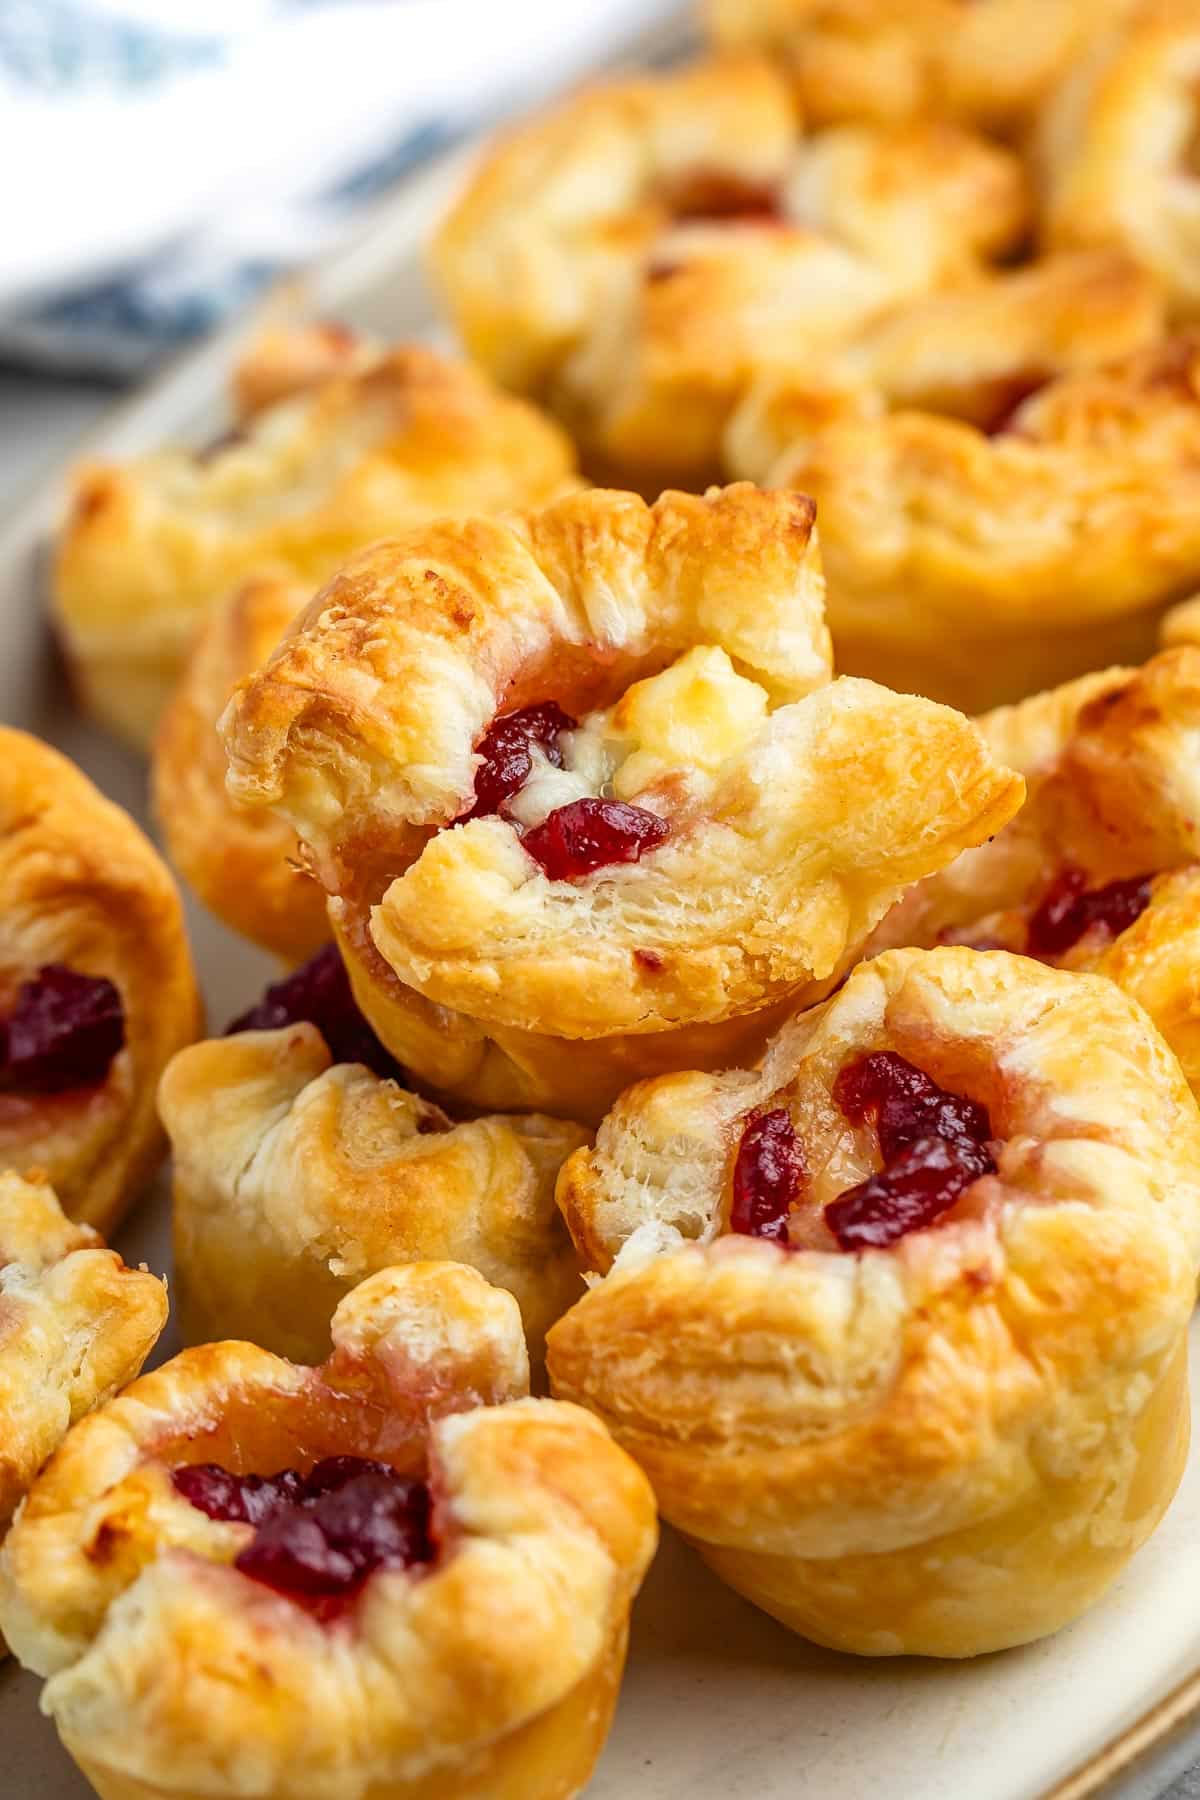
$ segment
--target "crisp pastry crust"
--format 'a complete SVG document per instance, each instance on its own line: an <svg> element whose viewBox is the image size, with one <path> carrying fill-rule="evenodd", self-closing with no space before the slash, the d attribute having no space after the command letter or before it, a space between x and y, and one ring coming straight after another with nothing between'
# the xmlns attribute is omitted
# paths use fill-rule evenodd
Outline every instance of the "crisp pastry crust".
<svg viewBox="0 0 1200 1800"><path fill-rule="evenodd" d="M898 299L972 275L985 259L1012 246L1029 221L1022 167L1009 153L941 121L885 129L851 127L806 140L785 80L764 59L730 57L594 88L498 138L437 236L432 268L469 352L508 385L546 398L569 424L594 472L656 493L666 481L697 487L718 474L721 429L748 382L766 367L807 371L814 358Z"/></svg>
<svg viewBox="0 0 1200 1800"><path fill-rule="evenodd" d="M127 463L95 463L81 468L57 555L54 580L54 615L86 701L103 721L141 745L146 743L180 672L192 635L208 610L250 575L270 574L316 585L356 548L407 521L461 509L488 511L547 498L573 479L574 454L560 430L526 404L497 393L481 373L415 344L378 353L357 370L326 380L258 413L205 452L171 449Z"/></svg>
<svg viewBox="0 0 1200 1800"><path fill-rule="evenodd" d="M1200 787L1194 748L1200 725L1200 649L1181 647L1158 656L1141 668L1100 672L982 717L977 724L999 757L1025 774L1029 796L1021 812L989 843L964 854L945 870L914 887L883 921L872 942L880 946L974 940L1108 975L1145 1007L1177 1055L1195 1091L1200 1092ZM1146 882L1135 917L1122 912L1109 924L1101 917L1063 946L1039 944L1036 915L1067 869L1078 874L1080 891L1093 893L1115 883Z"/></svg>
<svg viewBox="0 0 1200 1800"><path fill-rule="evenodd" d="M199 631L156 733L152 762L155 811L172 863L208 908L234 930L291 963L300 963L328 941L330 933L323 890L299 866L295 832L273 814L240 806L225 791L226 759L215 725L237 682L261 666L312 595L307 586L263 576L246 582L207 616Z"/></svg>
<svg viewBox="0 0 1200 1800"><path fill-rule="evenodd" d="M1124 27L1092 34L1088 52L1061 85L1041 122L1037 145L1043 181L1042 234L1051 245L1101 244L1121 247L1155 272L1166 286L1177 317L1190 320L1200 316L1200 274L1197 269L1196 218L1200 195L1196 142L1200 118L1200 15L1193 0L1143 0Z"/></svg>
<svg viewBox="0 0 1200 1800"><path fill-rule="evenodd" d="M1175 1059L1140 1009L1110 982L1001 954L949 948L890 952L858 968L835 997L782 1029L759 1071L679 1075L630 1089L601 1128L595 1150L576 1153L560 1177L560 1200L581 1246L607 1274L549 1335L552 1388L593 1408L649 1473L663 1511L728 1581L779 1619L821 1643L866 1654L973 1655L1054 1631L1095 1601L1158 1522L1180 1479L1187 1449L1186 1335L1200 1242L1200 1116ZM883 1247L839 1253L824 1207L880 1163L875 1126L851 1124L834 1090L838 1074L878 1050L909 1059L936 1082L989 1109L993 1165L937 1223ZM775 1110L787 1111L807 1174L790 1218L790 1247L729 1232L731 1186L745 1127Z"/></svg>
<svg viewBox="0 0 1200 1800"><path fill-rule="evenodd" d="M174 1058L160 1085L159 1108L173 1146L175 1263L181 1331L188 1344L241 1335L299 1361L316 1363L330 1351L329 1318L346 1292L369 1274L403 1262L445 1259L467 1263L518 1300L533 1362L541 1366L545 1331L582 1292L577 1260L553 1198L556 1175L567 1154L589 1140L584 1128L546 1116L486 1117L454 1125L437 1107L359 1064L335 1063L317 1027L303 1024L271 1031L252 1031L192 1046Z"/></svg>
<svg viewBox="0 0 1200 1800"><path fill-rule="evenodd" d="M1159 616L1168 602L1194 590L1200 570L1200 338L1185 333L1101 369L1065 375L1027 397L993 437L961 421L913 411L884 413L880 402L844 394L771 468L744 471L810 493L819 505L830 617L839 667L978 712L1110 662L1138 662L1153 650ZM760 450L772 440L771 405L758 396L758 423L737 439ZM805 409L782 403L781 414L797 427Z"/></svg>
<svg viewBox="0 0 1200 1800"><path fill-rule="evenodd" d="M736 50L762 49L782 60L807 118L824 124L866 119L894 122L931 113L1010 131L1029 121L1054 84L1106 20L1129 10L1129 0L991 0L964 6L960 0L703 0L701 11L716 42Z"/></svg>
<svg viewBox="0 0 1200 1800"><path fill-rule="evenodd" d="M378 1273L343 1301L334 1320L334 1355L319 1369L300 1368L246 1343L223 1343L186 1351L76 1429L35 1488L2 1557L0 1615L21 1660L48 1678L42 1700L68 1748L105 1800L270 1796L272 1800L557 1800L582 1789L605 1737L623 1662L629 1607L655 1546L654 1506L644 1478L590 1415L560 1403L527 1399L527 1363L515 1301L454 1264L422 1264ZM312 1464L327 1454L373 1456L431 1483L436 1559L418 1571L384 1567L369 1576L348 1616L327 1622L232 1566L254 1529L200 1512L171 1483L173 1465L214 1459L238 1473Z"/></svg>
<svg viewBox="0 0 1200 1800"><path fill-rule="evenodd" d="M9 1015L24 985L50 965L110 981L119 994L124 1040L101 1078L42 1092L6 1075L0 1090L0 1167L45 1172L68 1215L109 1232L160 1161L166 1144L154 1110L157 1081L170 1056L199 1033L202 1010L176 888L160 858L126 813L103 797L69 760L28 734L0 726L0 1014Z"/></svg>
<svg viewBox="0 0 1200 1800"><path fill-rule="evenodd" d="M68 1222L48 1184L0 1171L0 1402L3 1442L0 1454L0 1532L2 1536L38 1471L75 1421L135 1377L167 1320L167 1302L163 1282L143 1271L128 1268L89 1227Z"/></svg>
<svg viewBox="0 0 1200 1800"><path fill-rule="evenodd" d="M732 418L725 439L725 460L742 475L767 480L784 453L834 422L880 419L889 409L916 409L964 419L986 431L1001 429L1030 394L1060 375L1091 369L1158 344L1165 330L1164 294L1155 278L1120 251L1089 250L1060 253L953 290L920 297L888 312L806 377L766 375L753 386Z"/></svg>
<svg viewBox="0 0 1200 1800"><path fill-rule="evenodd" d="M811 506L803 498L739 486L700 497L669 493L651 508L630 495L592 491L511 521L445 523L364 552L317 600L263 672L244 683L223 721L233 796L273 806L294 825L325 888L360 1006L390 1050L416 1072L475 1103L572 1109L582 1096L562 1040L585 1043L592 1119L624 1082L689 1056L688 1030L699 1030L711 1061L776 1023L780 1006L828 992L877 918L920 865L941 866L961 844L982 841L1020 804L1020 781L989 758L965 720L920 700L854 681L831 681ZM552 767L541 756L518 791L472 818L496 716L553 701L570 715ZM613 806L658 834L643 855L561 872L531 847L573 809ZM513 1091L527 1072L533 1093L496 1092L493 1050Z"/></svg>
<svg viewBox="0 0 1200 1800"><path fill-rule="evenodd" d="M335 377L357 373L379 357L382 347L338 320L291 321L262 325L238 357L231 374L230 387L235 416L244 422L280 402Z"/></svg>

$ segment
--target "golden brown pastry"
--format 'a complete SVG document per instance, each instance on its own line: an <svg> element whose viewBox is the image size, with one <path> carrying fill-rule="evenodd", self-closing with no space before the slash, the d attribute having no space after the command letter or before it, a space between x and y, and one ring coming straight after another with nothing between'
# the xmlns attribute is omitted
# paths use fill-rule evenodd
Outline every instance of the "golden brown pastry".
<svg viewBox="0 0 1200 1800"><path fill-rule="evenodd" d="M996 837L916 886L883 921L872 941L878 946L964 942L1007 949L1065 967L1105 973L1146 1008L1176 1053L1195 1091L1200 1092L1200 786L1194 747L1200 730L1200 648L1179 648L1159 655L1140 669L1115 669L1089 676L980 718L977 724L998 758L1023 772L1029 787L1025 807Z"/></svg>
<svg viewBox="0 0 1200 1800"><path fill-rule="evenodd" d="M243 1342L187 1350L75 1429L35 1488L7 1544L0 1573L0 1619L20 1660L47 1678L41 1702L87 1779L108 1800L555 1800L582 1791L605 1739L624 1663L629 1607L655 1547L654 1507L645 1479L590 1415L557 1402L526 1399L528 1367L516 1303L471 1270L438 1262L380 1272L339 1305L331 1358L319 1368L299 1367Z"/></svg>
<svg viewBox="0 0 1200 1800"><path fill-rule="evenodd" d="M1152 276L1120 251L1086 250L1052 256L953 290L924 296L889 311L805 376L764 376L751 389L731 419L725 438L725 458L739 473L765 476L796 443L835 422L881 418L889 409L915 409L958 417L992 432L1004 427L1022 401L1059 375L1094 368L1159 343L1165 328L1162 288Z"/></svg>
<svg viewBox="0 0 1200 1800"><path fill-rule="evenodd" d="M0 1334L0 1537L6 1530L35 1476L73 1423L135 1377L166 1322L167 1302L163 1283L146 1272L128 1268L90 1228L67 1221L51 1188L42 1180L26 1180L10 1171L0 1171L0 1291L3 1295L3 1322Z"/></svg>
<svg viewBox="0 0 1200 1800"><path fill-rule="evenodd" d="M225 791L226 759L215 725L236 683L262 665L311 596L310 588L285 579L252 577L210 612L201 626L155 736L152 762L154 807L171 861L206 906L228 926L290 963L302 961L326 943L330 935L324 893L299 865L295 832L273 814L240 806Z"/></svg>
<svg viewBox="0 0 1200 1800"><path fill-rule="evenodd" d="M55 563L54 616L83 697L99 718L139 744L146 744L182 667L190 641L208 610L250 575L272 575L316 585L352 550L403 523L457 509L490 510L548 498L573 477L573 453L560 430L527 405L499 394L482 375L421 345L395 348L264 410L204 452L170 449L126 463L94 463L81 468Z"/></svg>
<svg viewBox="0 0 1200 1800"><path fill-rule="evenodd" d="M405 1262L444 1259L467 1263L517 1298L534 1365L541 1368L545 1330L582 1292L577 1260L554 1200L555 1178L566 1155L589 1139L583 1127L544 1116L484 1117L460 1124L404 1086L404 1076L355 1010L338 954L332 947L276 987L223 1038L190 1046L171 1061L159 1089L159 1109L173 1147L176 1298L185 1343L241 1336L300 1361L317 1362L329 1352L329 1319L345 1292L376 1270Z"/></svg>
<svg viewBox="0 0 1200 1800"><path fill-rule="evenodd" d="M110 1232L160 1160L166 1144L155 1113L155 1088L168 1059L200 1031L201 1009L177 890L160 858L129 817L100 794L79 770L49 746L22 732L0 726L0 1168L44 1172L69 1216Z"/></svg>
<svg viewBox="0 0 1200 1800"><path fill-rule="evenodd" d="M243 423L281 401L338 376L358 373L382 353L380 345L337 320L292 321L260 326L236 360L231 374L230 385L234 415Z"/></svg>
<svg viewBox="0 0 1200 1800"><path fill-rule="evenodd" d="M360 1007L389 1050L418 1076L478 1107L553 1111L590 1120L636 1075L753 1053L787 1007L829 991L891 900L916 876L993 833L1018 805L1023 788L957 714L865 683L831 679L811 503L741 485L699 497L669 492L651 508L632 495L593 490L507 521L442 522L363 552L323 592L265 669L242 686L223 721L232 795L242 803L273 805L295 828L324 887Z"/></svg>
<svg viewBox="0 0 1200 1800"><path fill-rule="evenodd" d="M1197 254L1197 212L1200 205L1200 172L1195 155L1200 121L1200 7L1192 0L1143 0L1141 5L1121 9L1130 16L1123 28L1089 33L1089 49L1062 83L1041 121L1038 142L1043 179L1043 236L1050 245L1118 245L1156 273L1165 285L1178 318L1195 319L1200 313L1200 261Z"/></svg>
<svg viewBox="0 0 1200 1800"><path fill-rule="evenodd" d="M818 504L837 667L978 712L1110 662L1140 662L1154 647L1159 617L1169 601L1194 591L1200 572L1200 337L1189 332L1099 369L1066 374L1030 394L987 435L969 423L916 411L887 412L870 390L841 391L815 418L802 394L797 404L757 394L755 420L742 419L733 437L737 472L810 493ZM795 430L808 415L800 437L769 466L781 417Z"/></svg>
<svg viewBox="0 0 1200 1800"><path fill-rule="evenodd" d="M589 1406L648 1472L662 1511L729 1583L784 1623L823 1644L864 1654L968 1656L1028 1641L1055 1630L1096 1601L1161 1518L1183 1472L1188 1440L1186 1337L1200 1248L1200 1116L1174 1057L1140 1008L1108 981L999 953L948 948L890 952L858 967L835 997L784 1026L758 1071L676 1075L632 1088L560 1178L560 1203L594 1266L608 1273L548 1336L552 1390Z"/></svg>
<svg viewBox="0 0 1200 1800"><path fill-rule="evenodd" d="M1128 10L1128 0L914 0L703 0L704 19L717 42L732 49L765 49L783 62L807 117L823 124L867 119L890 123L933 113L1011 132L1029 120L1054 84L1106 21Z"/></svg>
<svg viewBox="0 0 1200 1800"><path fill-rule="evenodd" d="M599 86L506 133L490 151L435 240L432 269L469 352L509 386L546 398L568 423L596 473L656 492L667 481L696 487L719 473L721 429L745 387L764 368L807 371L830 347L899 299L975 275L985 259L1012 246L1028 222L1022 167L1009 153L939 121L885 130L855 126L805 140L785 79L763 59L731 57Z"/></svg>

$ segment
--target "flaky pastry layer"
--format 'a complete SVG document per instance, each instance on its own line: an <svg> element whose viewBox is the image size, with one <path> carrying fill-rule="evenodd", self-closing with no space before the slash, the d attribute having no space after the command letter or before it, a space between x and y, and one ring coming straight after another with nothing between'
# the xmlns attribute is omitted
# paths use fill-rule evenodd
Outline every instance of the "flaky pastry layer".
<svg viewBox="0 0 1200 1800"><path fill-rule="evenodd" d="M334 1356L320 1369L303 1369L244 1343L224 1343L186 1351L73 1432L33 1493L0 1563L0 1613L19 1657L47 1678L42 1704L90 1777L112 1796L168 1790L182 1800L270 1793L277 1800L434 1800L456 1792L550 1800L584 1785L605 1735L623 1655L629 1605L655 1546L654 1508L644 1479L592 1418L567 1405L526 1399L527 1363L515 1301L458 1264L418 1264L377 1274L342 1301L333 1324ZM254 1528L206 1516L174 1489L168 1471L178 1461L217 1460L236 1470L309 1462L329 1453L370 1455L427 1475L433 1490L437 1559L423 1570L377 1569L346 1618L326 1622L232 1566Z"/></svg>
<svg viewBox="0 0 1200 1800"><path fill-rule="evenodd" d="M947 948L890 952L860 966L834 998L783 1027L758 1071L678 1075L632 1088L560 1178L559 1200L586 1258L605 1275L548 1337L553 1390L592 1408L651 1475L662 1510L735 1586L796 1629L824 1643L869 1654L972 1655L1051 1632L1095 1600L1158 1521L1181 1476L1187 1446L1186 1343L1200 1239L1200 1116L1175 1059L1139 1007L1108 981L1001 954ZM841 1069L880 1049L905 1057L939 1084L988 1108L995 1172L977 1179L937 1223L877 1249L838 1251L822 1208L879 1165L874 1126L856 1126L839 1110L832 1087ZM790 1221L792 1247L729 1233L732 1170L747 1123L779 1109L791 1118L806 1173Z"/></svg>

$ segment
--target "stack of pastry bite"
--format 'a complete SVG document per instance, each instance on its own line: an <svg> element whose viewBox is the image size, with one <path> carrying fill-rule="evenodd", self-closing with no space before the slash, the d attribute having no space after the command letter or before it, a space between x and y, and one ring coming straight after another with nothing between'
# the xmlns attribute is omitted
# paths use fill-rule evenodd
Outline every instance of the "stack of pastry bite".
<svg viewBox="0 0 1200 1800"><path fill-rule="evenodd" d="M84 699L105 723L154 748L154 802L171 859L211 910L284 966L221 1035L201 1041L188 969L139 1065L136 991L168 982L137 912L105 899L98 938L133 937L123 1037L104 1025L112 1005L22 953L4 1041L19 1064L25 1012L51 1083L19 1117L46 1138L65 1104L78 1216L110 1218L154 1158L138 1136L153 1093L174 1154L175 1290L186 1351L75 1426L32 1490L0 1556L0 1621L80 1766L105 1800L555 1798L582 1790L606 1737L658 1509L724 1580L786 1625L840 1651L968 1657L1051 1633L1097 1600L1160 1521L1183 1472L1188 1429L1186 1338L1200 1260L1200 791L1200 625L1180 599L1200 583L1200 366L1183 200L1200 22L1183 0L710 3L718 50L684 69L600 85L492 145L433 245L434 272L476 368L421 346L387 347L322 324L270 333L234 373L235 431L210 447L84 470L59 552L55 614ZM162 1321L120 1335L71 1416L132 1377ZM28 1451L9 1514L67 1422ZM1140 121L1167 98L1172 132L1143 143ZM25 1267L80 1252L67 1226Z"/></svg>

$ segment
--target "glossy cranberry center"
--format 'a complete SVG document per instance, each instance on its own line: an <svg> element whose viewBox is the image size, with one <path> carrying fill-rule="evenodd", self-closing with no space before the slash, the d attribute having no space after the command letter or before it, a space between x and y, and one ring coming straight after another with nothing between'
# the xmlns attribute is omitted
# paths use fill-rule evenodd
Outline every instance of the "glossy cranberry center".
<svg viewBox="0 0 1200 1800"><path fill-rule="evenodd" d="M256 1533L234 1564L244 1574L288 1596L315 1599L351 1595L377 1568L408 1568L432 1561L436 1551L430 1533L430 1495L426 1483L406 1478L386 1464L353 1456L325 1458L306 1474L287 1469L270 1476L238 1476L212 1463L177 1468L171 1477L178 1492L210 1518L253 1524Z"/></svg>
<svg viewBox="0 0 1200 1800"><path fill-rule="evenodd" d="M1029 920L1026 953L1045 961L1064 955L1092 929L1101 929L1114 938L1134 923L1149 903L1152 877L1148 875L1112 882L1089 891L1084 871L1067 866L1054 880Z"/></svg>
<svg viewBox="0 0 1200 1800"><path fill-rule="evenodd" d="M805 1172L790 1114L782 1107L753 1118L743 1132L734 1166L730 1223L732 1232L788 1244L788 1220L791 1207L799 1195Z"/></svg>
<svg viewBox="0 0 1200 1800"><path fill-rule="evenodd" d="M644 852L661 844L669 834L669 825L657 814L621 802L585 797L553 810L541 824L525 833L521 845L551 880L571 880L608 865L636 862Z"/></svg>
<svg viewBox="0 0 1200 1800"><path fill-rule="evenodd" d="M894 1052L875 1052L844 1067L834 1085L833 1098L846 1118L855 1125L874 1118L885 1167L825 1207L824 1219L842 1249L886 1248L911 1231L927 1228L949 1209L973 1182L996 1168L990 1150L991 1124L986 1108L967 1097L944 1090L919 1068Z"/></svg>
<svg viewBox="0 0 1200 1800"><path fill-rule="evenodd" d="M577 722L554 701L544 701L497 717L476 748L481 760L475 776L475 805L467 817L472 818L495 815L524 785L533 769L532 746L537 743L553 767L562 768L562 755L558 740L560 734L575 728Z"/></svg>
<svg viewBox="0 0 1200 1800"><path fill-rule="evenodd" d="M268 987L261 1001L227 1026L226 1036L249 1030L271 1030L306 1021L318 1027L336 1063L362 1063L382 1077L403 1080L404 1072L376 1036L355 1003L346 970L336 946L329 945L283 980Z"/></svg>
<svg viewBox="0 0 1200 1800"><path fill-rule="evenodd" d="M116 986L106 978L83 975L61 964L49 964L19 987L12 1010L0 1026L3 1060L0 1066L0 1086L38 1093L51 1093L95 1085L103 1080L126 1039L122 1000Z"/></svg>

